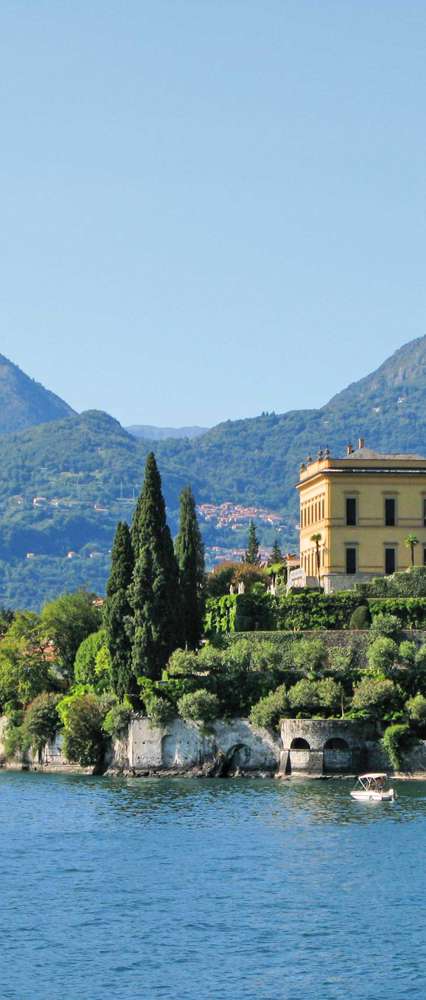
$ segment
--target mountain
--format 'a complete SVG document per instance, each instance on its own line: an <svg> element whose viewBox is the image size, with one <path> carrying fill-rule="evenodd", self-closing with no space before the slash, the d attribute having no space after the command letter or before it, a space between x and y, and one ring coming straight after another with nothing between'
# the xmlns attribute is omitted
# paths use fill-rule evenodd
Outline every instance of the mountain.
<svg viewBox="0 0 426 1000"><path fill-rule="evenodd" d="M18 366L14 364L4 356L0 354L0 434L9 434L39 424L55 421L73 414L73 410L67 403L22 372Z"/></svg>
<svg viewBox="0 0 426 1000"><path fill-rule="evenodd" d="M295 489L300 461L327 445L336 456L344 453L346 444L364 436L367 445L380 451L426 453L426 336L405 345L371 374L343 390L321 409L293 411L222 423L196 439L168 439L154 442L132 436L115 419L100 411L90 411L0 437L0 604L38 606L40 602L64 589L84 585L103 591L108 569L109 550L118 519L130 519L143 476L146 455L154 446L159 464L172 530L176 532L179 491L190 482L199 503L254 504L279 513L286 528L280 536L283 545L297 546L297 498ZM238 536L232 527L206 521L202 529L208 545L238 545ZM274 526L260 531L261 541L272 542Z"/></svg>
<svg viewBox="0 0 426 1000"><path fill-rule="evenodd" d="M169 438L177 439L184 438L193 438L198 437L205 433L208 429L197 426L193 426L178 428L167 428L148 425L133 425L125 429L136 438L142 438L154 441L163 440Z"/></svg>

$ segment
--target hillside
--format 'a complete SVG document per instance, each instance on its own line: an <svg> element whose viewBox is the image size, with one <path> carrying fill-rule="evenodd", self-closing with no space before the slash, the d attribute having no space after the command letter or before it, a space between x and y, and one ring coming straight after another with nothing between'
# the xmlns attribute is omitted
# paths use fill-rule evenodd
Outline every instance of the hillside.
<svg viewBox="0 0 426 1000"><path fill-rule="evenodd" d="M130 517L141 484L146 453L154 446L159 462L172 529L176 530L179 490L190 481L199 502L214 504L226 502L257 505L282 514L284 545L297 545L297 500L294 488L300 462L321 447L328 446L334 454L342 454L347 443L363 435L370 446L379 450L426 452L426 336L402 347L374 373L343 390L321 409L294 411L223 423L197 438L153 442L135 438L104 412L91 411L0 438L0 602L37 605L42 599L72 585L87 584L101 591L106 579L108 555L117 519ZM242 538L231 527L206 522L202 528L207 545L239 545ZM261 541L270 544L274 535L274 527L261 529Z"/></svg>
<svg viewBox="0 0 426 1000"><path fill-rule="evenodd" d="M4 356L0 354L0 434L8 434L36 425L59 420L70 415L74 412L68 404L40 384L29 377L14 364Z"/></svg>
<svg viewBox="0 0 426 1000"><path fill-rule="evenodd" d="M184 438L196 438L207 432L207 428L196 426L192 426L177 428L163 427L159 427L151 425L131 425L125 429L131 434L137 438L147 439L153 441L163 440L169 438L177 439Z"/></svg>

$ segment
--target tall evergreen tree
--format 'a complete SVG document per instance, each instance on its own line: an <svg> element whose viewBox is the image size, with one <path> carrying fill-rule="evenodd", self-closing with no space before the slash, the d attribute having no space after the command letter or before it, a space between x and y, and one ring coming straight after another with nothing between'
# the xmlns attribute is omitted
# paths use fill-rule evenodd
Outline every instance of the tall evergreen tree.
<svg viewBox="0 0 426 1000"><path fill-rule="evenodd" d="M111 570L107 586L107 597L104 609L104 621L111 661L111 673L112 687L121 701L126 693L132 695L137 693L136 683L132 678L131 653L131 620L132 610L129 603L128 592L132 577L134 559L129 527L126 522L118 522L112 552Z"/></svg>
<svg viewBox="0 0 426 1000"><path fill-rule="evenodd" d="M191 490L188 486L182 490L180 497L180 517L179 532L175 542L175 550L179 572L179 580L182 604L182 616L185 644L191 649L196 649L200 642L202 634L204 603L204 548L197 520L195 500Z"/></svg>
<svg viewBox="0 0 426 1000"><path fill-rule="evenodd" d="M144 482L134 515L131 532L135 562L129 594L129 600L133 614L132 670L135 677L142 675L158 679L172 651L183 643L183 632L177 562L174 553L172 540L166 520L165 505L161 489L161 479L153 452L147 456Z"/></svg>
<svg viewBox="0 0 426 1000"><path fill-rule="evenodd" d="M259 543L254 522L250 521L248 533L248 546L245 555L245 562L250 565L259 565L260 561L259 552Z"/></svg>
<svg viewBox="0 0 426 1000"><path fill-rule="evenodd" d="M272 564L278 563L282 561L282 552L277 538L275 538L272 548L270 560Z"/></svg>

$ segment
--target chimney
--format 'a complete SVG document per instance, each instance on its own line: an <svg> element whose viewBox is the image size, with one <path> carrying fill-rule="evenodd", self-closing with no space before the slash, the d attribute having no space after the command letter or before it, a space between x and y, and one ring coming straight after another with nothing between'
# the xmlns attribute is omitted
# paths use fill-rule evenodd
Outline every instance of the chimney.
<svg viewBox="0 0 426 1000"><path fill-rule="evenodd" d="M347 446L346 450L346 454L349 455L353 453L353 447L351 443L350 442Z"/></svg>
<svg viewBox="0 0 426 1000"><path fill-rule="evenodd" d="M358 449L360 449L364 448L365 444L365 439L362 437L361 436L358 440Z"/></svg>

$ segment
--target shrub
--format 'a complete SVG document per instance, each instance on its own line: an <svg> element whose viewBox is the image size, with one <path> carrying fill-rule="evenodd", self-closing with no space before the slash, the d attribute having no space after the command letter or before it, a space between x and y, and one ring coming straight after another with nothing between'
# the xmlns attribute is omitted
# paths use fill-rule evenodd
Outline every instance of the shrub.
<svg viewBox="0 0 426 1000"><path fill-rule="evenodd" d="M402 752L403 748L408 746L409 742L409 735L410 733L408 724L400 724L396 723L387 727L382 738L381 743L391 765L396 771L401 769Z"/></svg>
<svg viewBox="0 0 426 1000"><path fill-rule="evenodd" d="M13 720L13 718L10 718L5 729L3 740L5 755L7 759L13 759L19 753L24 753L28 750L30 746L28 734L23 724Z"/></svg>
<svg viewBox="0 0 426 1000"><path fill-rule="evenodd" d="M296 632L310 629L343 629L347 628L352 613L359 604L359 596L351 592L338 593L330 595L309 591L302 593L294 593L279 599L277 611L277 628Z"/></svg>
<svg viewBox="0 0 426 1000"><path fill-rule="evenodd" d="M416 655L416 646L415 642L405 640L400 643L399 647L398 656L400 661L405 665L411 666L414 664Z"/></svg>
<svg viewBox="0 0 426 1000"><path fill-rule="evenodd" d="M97 655L106 642L106 633L104 629L101 629L88 635L81 643L77 651L75 659L74 670L75 679L77 683L84 684L96 685L98 678L96 670L96 665Z"/></svg>
<svg viewBox="0 0 426 1000"><path fill-rule="evenodd" d="M399 618L393 614L379 613L374 616L370 629L371 635L373 639L377 637L388 637L393 638L397 636L401 628L401 624Z"/></svg>
<svg viewBox="0 0 426 1000"><path fill-rule="evenodd" d="M327 649L323 641L319 639L302 639L294 643L293 650L293 661L297 671L305 676L314 676L320 673L324 668L327 657Z"/></svg>
<svg viewBox="0 0 426 1000"><path fill-rule="evenodd" d="M416 724L422 726L426 723L426 697L419 693L407 701L405 705L406 710L411 721Z"/></svg>
<svg viewBox="0 0 426 1000"><path fill-rule="evenodd" d="M395 616L398 620L400 629L424 628L426 624L426 598L403 597L401 598L385 598L381 599L373 598L368 600L369 607L372 614L373 618L382 613L386 615L391 614Z"/></svg>
<svg viewBox="0 0 426 1000"><path fill-rule="evenodd" d="M307 679L302 679L289 689L288 698L291 709L297 713L303 712L309 715L315 714L318 710L320 706L319 694L318 689L318 685L316 681Z"/></svg>
<svg viewBox="0 0 426 1000"><path fill-rule="evenodd" d="M368 605L359 605L352 613L349 624L349 628L354 630L365 629L369 628L371 621L371 616Z"/></svg>
<svg viewBox="0 0 426 1000"><path fill-rule="evenodd" d="M98 770L101 766L105 747L105 737L103 727L104 711L100 699L93 693L83 693L77 692L61 700L58 705L58 712L64 723L64 736L63 747L66 758L70 761L85 766L95 765Z"/></svg>
<svg viewBox="0 0 426 1000"><path fill-rule="evenodd" d="M219 706L219 702L216 695L204 689L199 690L183 695L178 702L178 708L179 714L185 721L195 721L208 722L213 720L218 716Z"/></svg>
<svg viewBox="0 0 426 1000"><path fill-rule="evenodd" d="M57 708L58 703L61 699L61 695L44 692L35 698L28 707L25 713L23 727L28 738L28 744L36 750L40 754L45 745L49 740L53 740L60 725L60 719Z"/></svg>
<svg viewBox="0 0 426 1000"><path fill-rule="evenodd" d="M285 687L282 685L274 691L262 698L252 707L249 717L252 724L257 727L264 728L278 728L280 720L288 710L288 700Z"/></svg>
<svg viewBox="0 0 426 1000"><path fill-rule="evenodd" d="M340 708L342 701L342 688L340 684L336 682L333 678L327 677L317 682L317 689L319 705L325 711L327 715L334 715Z"/></svg>
<svg viewBox="0 0 426 1000"><path fill-rule="evenodd" d="M376 679L369 677L364 677L355 688L352 703L352 707L355 711L363 716L375 719L379 719L388 716L400 707L400 699L399 692L394 683L388 679Z"/></svg>
<svg viewBox="0 0 426 1000"><path fill-rule="evenodd" d="M173 706L163 698L153 693L150 697L146 698L145 704L146 714L153 726L162 726L168 721L173 713Z"/></svg>
<svg viewBox="0 0 426 1000"><path fill-rule="evenodd" d="M124 702L116 702L109 710L104 718L102 727L104 732L109 736L113 737L117 737L125 730L129 723L132 712L132 708L131 703L125 700Z"/></svg>
<svg viewBox="0 0 426 1000"><path fill-rule="evenodd" d="M398 655L398 647L394 640L385 636L378 636L369 647L367 651L367 658L370 670L378 674L390 675Z"/></svg>

